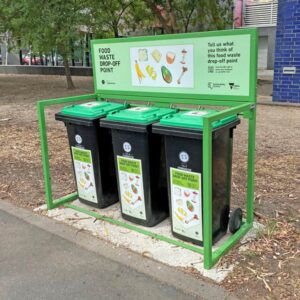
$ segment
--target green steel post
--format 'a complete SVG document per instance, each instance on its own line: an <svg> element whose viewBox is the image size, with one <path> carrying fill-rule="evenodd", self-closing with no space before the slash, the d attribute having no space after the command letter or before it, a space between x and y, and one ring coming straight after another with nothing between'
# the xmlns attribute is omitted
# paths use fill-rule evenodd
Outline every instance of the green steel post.
<svg viewBox="0 0 300 300"><path fill-rule="evenodd" d="M51 105L67 103L93 99L95 101L97 94L85 94L87 95L74 96L62 98L53 99L45 100L38 101L37 106L37 111L39 126L40 135L41 151L43 172L45 189L45 195L47 207L49 210L55 207L53 200L52 191L51 178L49 160L49 153L48 148L46 128L45 113L45 107Z"/></svg>
<svg viewBox="0 0 300 300"><path fill-rule="evenodd" d="M203 205L203 233L204 256L204 269L210 269L212 265L212 128L211 123L209 119L204 118L203 143Z"/></svg>
<svg viewBox="0 0 300 300"><path fill-rule="evenodd" d="M41 147L42 163L44 180L45 190L45 195L47 207L48 209L52 209L53 207L53 200L52 196L51 179L49 161L48 148L45 117L44 106L43 102L38 102L37 105L38 120L39 124L40 138Z"/></svg>
<svg viewBox="0 0 300 300"><path fill-rule="evenodd" d="M254 199L254 187L255 165L255 143L256 121L256 110L254 107L250 112L248 127L248 166L247 187L247 223L251 224L253 223L254 213L254 209L253 205Z"/></svg>

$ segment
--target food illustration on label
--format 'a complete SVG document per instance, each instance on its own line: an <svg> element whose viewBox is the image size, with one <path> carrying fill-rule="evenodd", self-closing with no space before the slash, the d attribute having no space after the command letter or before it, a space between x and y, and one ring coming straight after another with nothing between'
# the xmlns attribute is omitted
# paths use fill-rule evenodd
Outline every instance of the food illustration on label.
<svg viewBox="0 0 300 300"><path fill-rule="evenodd" d="M141 160L126 157L118 156L117 157L118 170L119 178L119 183L121 199L122 208L122 212L127 215L133 216L133 217L146 220L145 208L144 195L143 183L142 170Z"/></svg>
<svg viewBox="0 0 300 300"><path fill-rule="evenodd" d="M155 50L153 50L151 54L154 59L157 63L159 63L162 55L156 48Z"/></svg>
<svg viewBox="0 0 300 300"><path fill-rule="evenodd" d="M187 207L190 212L193 212L194 211L194 207L192 203L189 201L187 201L186 204Z"/></svg>
<svg viewBox="0 0 300 300"><path fill-rule="evenodd" d="M157 78L157 74L154 68L149 65L146 66L146 71L150 77L154 80Z"/></svg>
<svg viewBox="0 0 300 300"><path fill-rule="evenodd" d="M180 222L183 222L184 221L184 217L180 216L177 212L175 212L175 216L179 219Z"/></svg>
<svg viewBox="0 0 300 300"><path fill-rule="evenodd" d="M191 196L190 195L190 192L186 190L184 192L184 196L187 197Z"/></svg>
<svg viewBox="0 0 300 300"><path fill-rule="evenodd" d="M182 64L186 64L185 58L186 58L187 51L184 49L181 51L182 55L182 60L179 62Z"/></svg>
<svg viewBox="0 0 300 300"><path fill-rule="evenodd" d="M181 84L181 80L184 74L184 73L188 71L188 68L186 67L182 67L182 72L177 80L177 83L180 84Z"/></svg>
<svg viewBox="0 0 300 300"><path fill-rule="evenodd" d="M145 76L141 70L137 61L135 61L135 67L136 73L138 77L140 83L142 83L142 79L146 77Z"/></svg>
<svg viewBox="0 0 300 300"><path fill-rule="evenodd" d="M161 69L162 76L165 82L170 83L172 82L172 75L170 71L164 66L162 66Z"/></svg>
<svg viewBox="0 0 300 300"><path fill-rule="evenodd" d="M134 194L137 194L138 192L138 191L135 185L133 184L131 184L131 188Z"/></svg>
<svg viewBox="0 0 300 300"><path fill-rule="evenodd" d="M185 217L187 216L187 212L181 207L177 207L179 208L177 209L179 213Z"/></svg>
<svg viewBox="0 0 300 300"><path fill-rule="evenodd" d="M183 200L181 199L177 199L176 202L178 206L182 206L183 204Z"/></svg>
<svg viewBox="0 0 300 300"><path fill-rule="evenodd" d="M175 186L174 190L174 194L180 196L181 196L181 189L180 188L176 188Z"/></svg>
<svg viewBox="0 0 300 300"><path fill-rule="evenodd" d="M132 200L132 194L126 190L123 195L125 201L130 204Z"/></svg>
<svg viewBox="0 0 300 300"><path fill-rule="evenodd" d="M148 61L148 54L147 49L139 49L138 54L138 59L140 62L147 61Z"/></svg>
<svg viewBox="0 0 300 300"><path fill-rule="evenodd" d="M168 64L173 64L174 60L175 60L176 54L172 52L168 51L170 52L167 52L166 56L166 60Z"/></svg>
<svg viewBox="0 0 300 300"><path fill-rule="evenodd" d="M132 86L141 87L152 87L185 88L194 88L194 55L193 53L194 45L190 44L179 45L155 46L144 46L141 42L139 47L130 47L131 80Z"/></svg>
<svg viewBox="0 0 300 300"><path fill-rule="evenodd" d="M72 154L73 158L75 175L77 184L78 193L79 197L90 202L97 203L97 198L95 186L94 171L92 162L91 151L89 150L79 148L75 147L72 147Z"/></svg>
<svg viewBox="0 0 300 300"><path fill-rule="evenodd" d="M180 234L191 238L197 240L202 240L202 222L201 218L202 214L201 189L201 174L193 172L185 171L178 169L174 168L170 168L171 190L172 221L172 227L173 231ZM180 198L178 195L178 190L182 191L182 195Z"/></svg>
<svg viewBox="0 0 300 300"><path fill-rule="evenodd" d="M187 220L185 220L185 223L188 224L194 220L199 220L198 216L195 214L191 219Z"/></svg>

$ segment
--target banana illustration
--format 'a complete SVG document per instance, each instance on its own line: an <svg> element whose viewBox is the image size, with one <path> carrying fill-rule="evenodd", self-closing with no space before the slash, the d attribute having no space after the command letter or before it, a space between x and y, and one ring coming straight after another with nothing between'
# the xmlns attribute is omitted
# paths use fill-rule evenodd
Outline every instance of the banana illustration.
<svg viewBox="0 0 300 300"><path fill-rule="evenodd" d="M135 61L135 69L140 83L141 83L143 78L145 78L145 76L141 70L137 61L136 59Z"/></svg>
<svg viewBox="0 0 300 300"><path fill-rule="evenodd" d="M184 217L180 216L176 211L175 213L176 217L182 222L184 219Z"/></svg>

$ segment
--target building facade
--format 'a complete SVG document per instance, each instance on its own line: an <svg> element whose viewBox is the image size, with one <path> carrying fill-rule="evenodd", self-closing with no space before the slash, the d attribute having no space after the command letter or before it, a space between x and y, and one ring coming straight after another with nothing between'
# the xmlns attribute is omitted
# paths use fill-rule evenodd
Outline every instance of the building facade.
<svg viewBox="0 0 300 300"><path fill-rule="evenodd" d="M258 50L258 69L267 69L272 70L274 66L275 41L276 37L277 13L278 7L278 0L235 0L235 13L234 28L241 28L254 27L258 28L259 37Z"/></svg>
<svg viewBox="0 0 300 300"><path fill-rule="evenodd" d="M273 88L273 101L300 103L300 0L279 0L278 15L278 21L276 39L276 41L274 75Z"/></svg>

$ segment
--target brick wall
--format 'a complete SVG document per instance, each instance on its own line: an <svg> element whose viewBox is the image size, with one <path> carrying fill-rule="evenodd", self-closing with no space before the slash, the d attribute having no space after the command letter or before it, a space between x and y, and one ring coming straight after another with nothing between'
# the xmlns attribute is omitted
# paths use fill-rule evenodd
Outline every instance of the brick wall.
<svg viewBox="0 0 300 300"><path fill-rule="evenodd" d="M273 101L288 102L300 103L300 0L279 0L276 40L274 74L273 95ZM283 74L283 67L296 67L296 74Z"/></svg>

